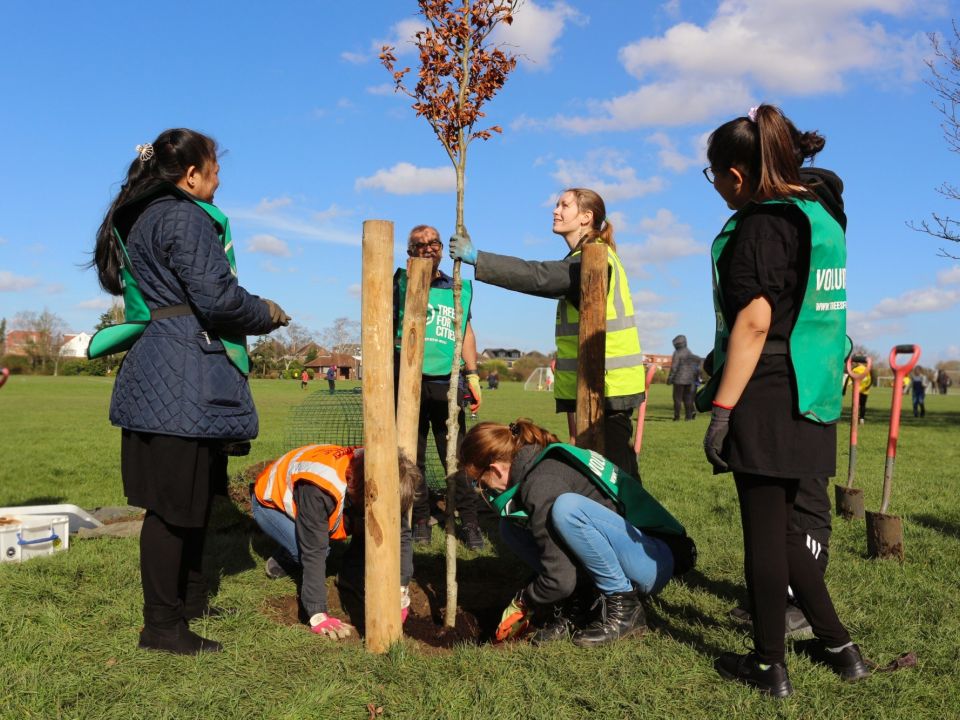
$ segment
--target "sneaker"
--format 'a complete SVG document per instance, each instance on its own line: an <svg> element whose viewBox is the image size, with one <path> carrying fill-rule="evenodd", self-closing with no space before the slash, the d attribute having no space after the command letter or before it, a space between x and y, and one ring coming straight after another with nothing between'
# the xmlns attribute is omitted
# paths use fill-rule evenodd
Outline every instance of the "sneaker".
<svg viewBox="0 0 960 720"><path fill-rule="evenodd" d="M754 688L765 694L778 698L785 698L792 694L793 689L784 663L772 663L766 669L762 669L755 654L751 653L742 655L733 653L723 653L714 663L715 668L721 677L739 682Z"/></svg>
<svg viewBox="0 0 960 720"><path fill-rule="evenodd" d="M421 521L416 521L412 530L413 538L413 542L416 544L430 544L432 539L432 533L428 521L425 520Z"/></svg>
<svg viewBox="0 0 960 720"><path fill-rule="evenodd" d="M856 682L869 676L871 672L864 660L858 645L851 644L838 652L831 652L820 639L795 643L794 648L796 653L806 655L814 662L828 667L843 679L849 682Z"/></svg>
<svg viewBox="0 0 960 720"><path fill-rule="evenodd" d="M271 556L266 560L265 567L265 572L268 578L275 580L288 576L288 572L283 566L275 557Z"/></svg>
<svg viewBox="0 0 960 720"><path fill-rule="evenodd" d="M785 639L799 640L813 637L813 630L800 608L788 602L784 622L784 633ZM734 607L729 611L728 616L737 623L744 626L751 633L753 626L751 613L742 607Z"/></svg>
<svg viewBox="0 0 960 720"><path fill-rule="evenodd" d="M485 539L478 524L474 523L466 523L461 529L460 535L462 541L468 549L476 551L484 549L485 543Z"/></svg>

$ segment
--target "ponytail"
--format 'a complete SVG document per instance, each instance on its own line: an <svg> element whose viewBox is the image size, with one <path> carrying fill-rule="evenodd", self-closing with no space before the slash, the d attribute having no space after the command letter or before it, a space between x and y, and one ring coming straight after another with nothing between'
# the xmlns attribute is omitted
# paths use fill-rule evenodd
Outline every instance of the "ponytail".
<svg viewBox="0 0 960 720"><path fill-rule="evenodd" d="M512 462L519 449L527 445L534 445L542 448L559 441L557 436L527 419L521 418L508 425L491 422L482 422L473 427L466 435L458 453L458 462L468 477L477 478L485 472L492 463L500 461Z"/></svg>
<svg viewBox="0 0 960 720"><path fill-rule="evenodd" d="M191 165L203 170L208 162L217 160L217 143L210 137L189 129L170 129L161 133L151 145L137 146L138 157L134 159L128 168L126 177L118 194L111 203L97 232L94 253L89 266L97 269L99 285L107 292L113 295L123 294L120 273L122 251L114 236L115 215L118 209L131 199L144 195L166 183L175 184L183 177Z"/></svg>

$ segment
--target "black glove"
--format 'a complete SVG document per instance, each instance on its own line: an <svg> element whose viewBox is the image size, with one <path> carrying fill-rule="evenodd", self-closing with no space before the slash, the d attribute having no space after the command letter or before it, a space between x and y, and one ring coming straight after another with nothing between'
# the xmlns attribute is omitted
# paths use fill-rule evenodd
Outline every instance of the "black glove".
<svg viewBox="0 0 960 720"><path fill-rule="evenodd" d="M289 325L291 319L279 305L269 299L261 298L263 302L267 305L270 314L270 318L274 325L274 329L283 326Z"/></svg>
<svg viewBox="0 0 960 720"><path fill-rule="evenodd" d="M716 470L723 471L728 470L728 465L721 457L722 448L729 430L729 421L731 409L721 407L714 405L712 409L711 420L704 438L704 449L707 459Z"/></svg>

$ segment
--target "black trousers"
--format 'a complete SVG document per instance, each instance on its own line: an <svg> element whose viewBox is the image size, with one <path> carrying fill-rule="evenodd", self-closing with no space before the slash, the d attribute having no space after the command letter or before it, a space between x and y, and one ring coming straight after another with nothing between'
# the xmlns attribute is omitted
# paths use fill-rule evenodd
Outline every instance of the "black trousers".
<svg viewBox="0 0 960 720"><path fill-rule="evenodd" d="M632 410L621 411L605 410L604 415L604 455L612 462L620 468L635 477L640 478L636 452L634 451L633 434Z"/></svg>
<svg viewBox="0 0 960 720"><path fill-rule="evenodd" d="M416 463L421 472L423 479L414 496L412 515L414 523L428 521L430 514L429 495L426 480L426 454L428 438L431 432L445 472L447 453L447 420L449 416L449 408L447 398L448 384L424 381L421 386L421 395ZM463 473L458 473L456 480L456 489L455 500L462 524L476 524L481 500ZM457 439L457 448L461 444L465 435L465 414L461 405L458 416L459 432Z"/></svg>
<svg viewBox="0 0 960 720"><path fill-rule="evenodd" d="M739 500L744 539L744 562L747 590L753 612L754 644L760 663L784 662L785 651L783 618L786 608L786 587L790 586L818 638L831 647L838 647L850 641L850 637L837 615L817 562L806 545L805 536L791 521L799 481L740 473L734 473Z"/></svg>
<svg viewBox="0 0 960 720"><path fill-rule="evenodd" d="M185 618L199 616L207 605L208 585L201 571L203 548L206 535L206 523L201 527L186 527L170 524L154 511L147 510L140 536L140 564L144 603L143 610L144 622L147 627L156 630L173 628Z"/></svg>
<svg viewBox="0 0 960 720"><path fill-rule="evenodd" d="M674 420L679 420L681 407L682 403L684 410L684 416L686 420L692 420L696 411L694 401L694 386L690 384L683 385L673 384L673 394Z"/></svg>

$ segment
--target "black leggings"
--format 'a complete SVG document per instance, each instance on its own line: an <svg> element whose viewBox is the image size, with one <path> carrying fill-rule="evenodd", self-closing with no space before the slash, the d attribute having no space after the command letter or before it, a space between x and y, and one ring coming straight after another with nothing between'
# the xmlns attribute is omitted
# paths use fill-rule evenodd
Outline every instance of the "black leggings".
<svg viewBox="0 0 960 720"><path fill-rule="evenodd" d="M784 620L786 605L786 589L789 584L817 637L830 647L838 647L850 641L850 637L837 615L817 562L806 545L803 533L790 523L798 481L739 473L734 473L740 506L744 540L744 562L747 590L754 613L754 646L761 663L782 663L785 657Z"/></svg>
<svg viewBox="0 0 960 720"><path fill-rule="evenodd" d="M143 612L145 625L154 629L172 628L186 617L197 616L206 608L208 587L201 570L201 565L206 527L185 527L169 524L154 512L147 510L140 536L140 558L144 605Z"/></svg>

